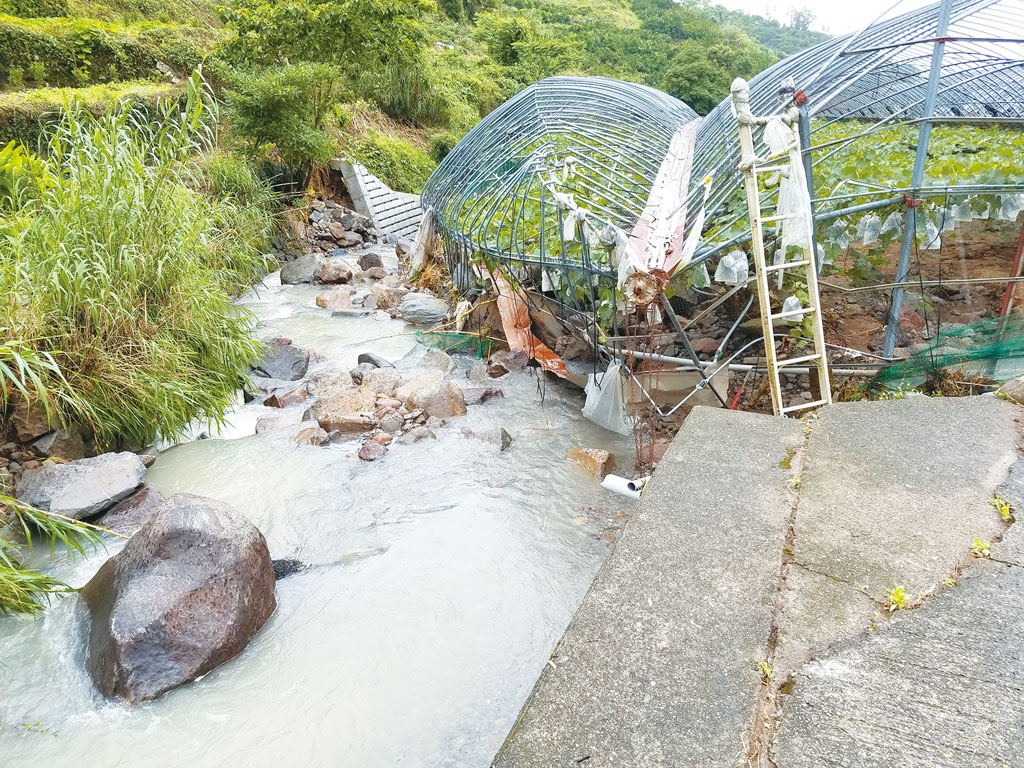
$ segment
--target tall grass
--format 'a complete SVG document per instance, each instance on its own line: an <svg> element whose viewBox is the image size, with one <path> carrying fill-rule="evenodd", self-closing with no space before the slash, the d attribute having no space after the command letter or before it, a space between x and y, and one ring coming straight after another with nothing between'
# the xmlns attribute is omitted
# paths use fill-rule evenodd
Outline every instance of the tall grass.
<svg viewBox="0 0 1024 768"><path fill-rule="evenodd" d="M54 182L0 215L0 329L8 340L31 340L33 351L57 362L58 373L37 366L43 386L34 388L55 406L61 419L90 426L100 447L146 443L157 437L174 435L194 417L219 420L260 349L251 336L252 321L229 300L263 274L268 265L261 249L271 223L266 199L251 188L243 200L231 190L214 190L202 156L212 154L219 115L217 106L198 76L193 77L185 107L161 104L161 119L152 123L128 105L115 106L98 117L72 106L48 143L45 162Z"/></svg>
<svg viewBox="0 0 1024 768"><path fill-rule="evenodd" d="M84 554L84 544L96 545L99 541L97 533L88 524L45 512L24 504L12 497L0 494L0 507L9 510L8 534L0 526L0 614L37 614L43 607L50 595L72 591L67 585L51 577L26 567L20 557L21 546L3 538L13 533L21 534L30 552L34 545L34 537L41 535L50 541L51 555L58 541L69 550ZM0 515L0 524L5 519Z"/></svg>

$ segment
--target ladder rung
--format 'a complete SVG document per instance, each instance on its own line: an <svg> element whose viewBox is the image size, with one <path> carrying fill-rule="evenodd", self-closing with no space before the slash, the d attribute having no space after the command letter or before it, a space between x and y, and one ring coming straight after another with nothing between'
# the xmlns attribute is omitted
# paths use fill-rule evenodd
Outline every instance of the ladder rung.
<svg viewBox="0 0 1024 768"><path fill-rule="evenodd" d="M789 164L785 165L781 165L767 166L761 167L755 166L754 170L759 173L767 173L771 172L780 171L789 168Z"/></svg>
<svg viewBox="0 0 1024 768"><path fill-rule="evenodd" d="M783 262L783 263L766 266L764 271L767 273L789 268L794 268L802 266L808 266L811 262L808 260L799 260L801 261Z"/></svg>
<svg viewBox="0 0 1024 768"><path fill-rule="evenodd" d="M820 352L799 357L780 360L776 361L776 367L782 367L794 365L819 359L821 358Z"/></svg>
<svg viewBox="0 0 1024 768"><path fill-rule="evenodd" d="M780 410L782 414L799 410L806 409L823 405L828 404L828 400L824 399L819 399L819 400L792 406L785 407Z"/></svg>
<svg viewBox="0 0 1024 768"><path fill-rule="evenodd" d="M790 215L785 215L768 217L764 217L760 219L760 223L770 223L778 221L782 221L792 219L797 217L793 214L788 214Z"/></svg>
<svg viewBox="0 0 1024 768"><path fill-rule="evenodd" d="M817 311L815 307L810 307L804 308L802 307L798 309L771 315L770 318L774 320L784 319L801 315L813 314Z"/></svg>

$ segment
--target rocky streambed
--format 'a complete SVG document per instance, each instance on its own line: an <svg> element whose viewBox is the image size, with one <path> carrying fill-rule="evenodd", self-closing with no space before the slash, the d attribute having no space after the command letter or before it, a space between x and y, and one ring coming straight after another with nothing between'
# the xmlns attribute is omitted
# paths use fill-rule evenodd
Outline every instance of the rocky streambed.
<svg viewBox="0 0 1024 768"><path fill-rule="evenodd" d="M412 327L375 307L324 307L324 285L283 285L275 275L239 302L257 314L261 338L278 339L285 363L301 362L289 379L264 378L221 425L196 425L189 440L162 452L147 472L148 494L193 494L229 504L258 528L282 571L303 568L276 585L276 610L242 654L189 684L135 707L99 695L88 672L88 612L78 595L60 599L39 619L0 618L0 663L4 664L0 714L0 752L5 766L228 765L485 766L506 735L539 670L582 598L630 504L606 492L565 454L580 446L609 449L628 465L629 444L580 417L581 394L510 363L511 372L493 379L479 360L446 357L417 343ZM124 542L110 538L104 549L83 557L38 558L40 565L74 586L83 586ZM379 249L385 275L366 275L374 286L345 291L346 297L393 299L395 257Z"/></svg>

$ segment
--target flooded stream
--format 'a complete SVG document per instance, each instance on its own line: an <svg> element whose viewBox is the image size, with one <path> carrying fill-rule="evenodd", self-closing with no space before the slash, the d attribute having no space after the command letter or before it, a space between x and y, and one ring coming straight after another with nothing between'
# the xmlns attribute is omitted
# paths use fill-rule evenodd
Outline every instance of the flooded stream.
<svg viewBox="0 0 1024 768"><path fill-rule="evenodd" d="M477 406L437 430L437 439L395 446L385 458L370 464L357 459L358 440L338 441L326 447L297 446L285 436L251 434L257 418L274 410L251 404L239 409L219 437L180 444L160 454L147 479L165 495L184 491L224 500L248 516L265 534L273 558L294 557L311 566L277 584L278 610L242 655L191 684L137 708L105 701L95 692L86 669L86 612L75 594L56 601L41 619L0 618L0 766L54 768L285 766L486 766L508 732L542 665L582 599L609 546L604 533L620 523L630 503L600 489L596 481L564 457L569 448L580 445L606 448L628 463L630 444L580 417L581 395L566 385L546 382L543 400L535 377L524 370L499 380L506 397ZM314 306L315 286L282 286L269 283L241 301L260 317L260 336L285 335L335 366L350 368L363 350L396 360L417 345L401 321L337 316ZM106 551L42 561L59 578L81 587L118 545L108 541ZM500 452L502 427L514 436L510 450Z"/></svg>

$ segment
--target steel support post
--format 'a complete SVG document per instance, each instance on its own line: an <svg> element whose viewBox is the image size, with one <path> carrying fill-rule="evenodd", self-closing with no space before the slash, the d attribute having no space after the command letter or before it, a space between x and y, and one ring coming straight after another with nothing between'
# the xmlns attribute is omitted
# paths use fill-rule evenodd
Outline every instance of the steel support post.
<svg viewBox="0 0 1024 768"><path fill-rule="evenodd" d="M920 126L911 185L911 196L923 185L931 130L941 77L945 43L952 7L952 0L942 0L939 11L929 77ZM908 205L905 213L904 228L896 274L894 282L901 283L906 281L909 267L910 256L915 236L915 206ZM893 289L884 340L883 356L891 357L895 345L904 292L904 288L900 286Z"/></svg>

